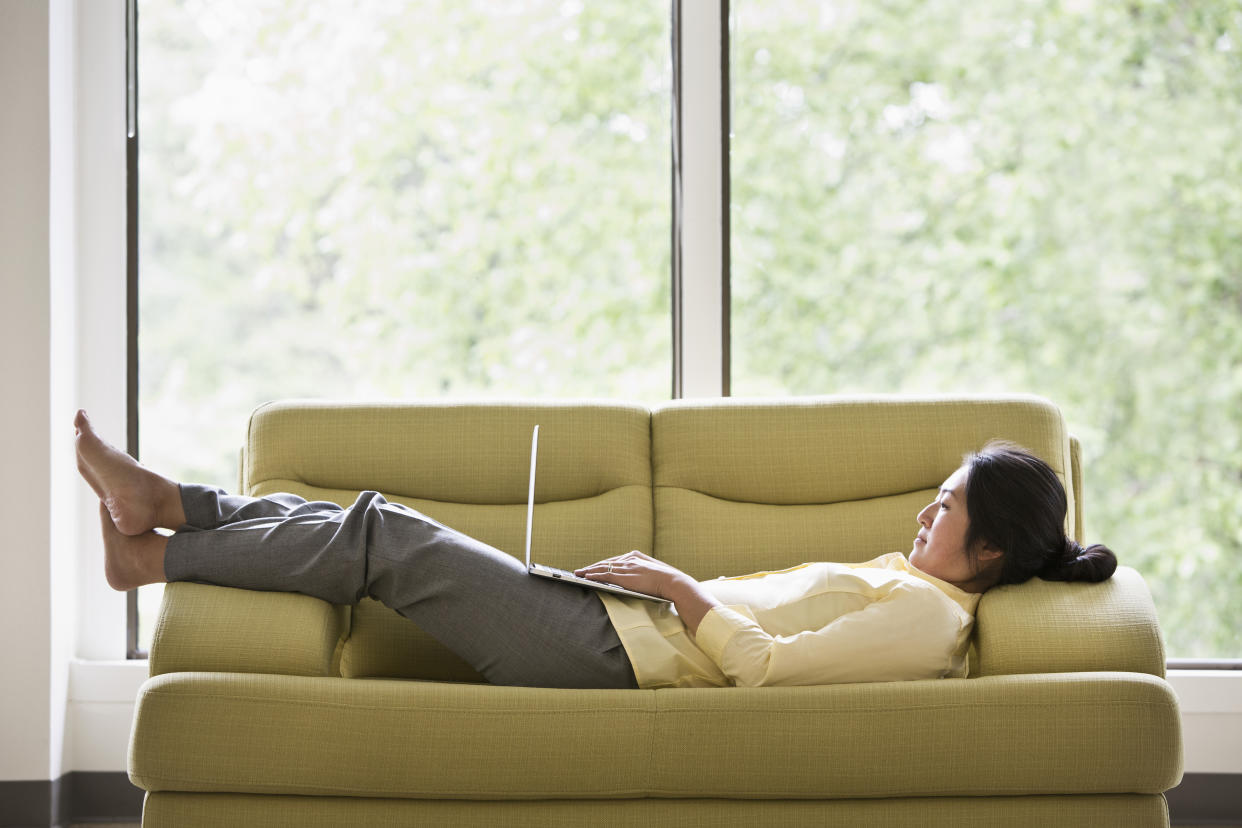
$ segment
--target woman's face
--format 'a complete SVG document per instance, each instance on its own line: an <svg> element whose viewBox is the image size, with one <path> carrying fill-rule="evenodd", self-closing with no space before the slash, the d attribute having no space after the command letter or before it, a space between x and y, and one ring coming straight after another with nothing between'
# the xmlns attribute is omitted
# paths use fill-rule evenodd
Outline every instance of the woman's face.
<svg viewBox="0 0 1242 828"><path fill-rule="evenodd" d="M936 499L918 514L917 521L921 526L909 557L909 563L925 573L967 590L976 576L966 556L965 538L969 523L964 492L968 469L963 466L953 473L943 484ZM984 561L997 556L986 549L980 551L980 560Z"/></svg>

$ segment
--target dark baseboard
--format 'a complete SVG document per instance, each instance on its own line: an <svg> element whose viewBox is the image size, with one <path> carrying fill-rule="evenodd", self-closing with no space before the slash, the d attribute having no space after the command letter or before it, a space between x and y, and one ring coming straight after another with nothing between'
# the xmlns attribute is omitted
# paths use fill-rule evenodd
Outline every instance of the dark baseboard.
<svg viewBox="0 0 1242 828"><path fill-rule="evenodd" d="M0 781L0 828L56 828L76 822L137 822L141 820L144 792L132 784L125 772L92 772L74 771L56 780Z"/></svg>
<svg viewBox="0 0 1242 828"><path fill-rule="evenodd" d="M8 781L0 782L0 825L4 828L13 828L31 826L50 825L53 782L44 781Z"/></svg>
<svg viewBox="0 0 1242 828"><path fill-rule="evenodd" d="M1242 774L1199 774L1185 774L1181 785L1165 793L1172 825L1205 826L1209 825L1232 826L1242 826Z"/></svg>
<svg viewBox="0 0 1242 828"><path fill-rule="evenodd" d="M132 784L125 772L87 772L75 771L56 780L16 781L0 781L0 828L53 828L77 822L140 821L144 792ZM1166 793L1172 825L1201 825L1242 826L1242 774L1186 774L1181 784Z"/></svg>

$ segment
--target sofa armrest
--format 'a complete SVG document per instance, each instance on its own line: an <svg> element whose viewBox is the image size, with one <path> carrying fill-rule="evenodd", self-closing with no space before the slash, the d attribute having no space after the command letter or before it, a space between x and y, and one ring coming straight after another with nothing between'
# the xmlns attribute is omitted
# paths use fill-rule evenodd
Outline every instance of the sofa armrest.
<svg viewBox="0 0 1242 828"><path fill-rule="evenodd" d="M978 658L970 673L978 676L1012 674L1106 671L1138 672L1165 677L1164 648L1150 591L1139 572L1129 567L1119 567L1111 579L1100 584L1049 582L1036 578L1020 585L995 587L983 595L976 612L976 643Z"/></svg>
<svg viewBox="0 0 1242 828"><path fill-rule="evenodd" d="M150 651L150 676L185 671L268 673L302 676L327 676L335 674L333 655L346 627L348 609L302 594L252 591L190 582L175 582L166 585Z"/></svg>

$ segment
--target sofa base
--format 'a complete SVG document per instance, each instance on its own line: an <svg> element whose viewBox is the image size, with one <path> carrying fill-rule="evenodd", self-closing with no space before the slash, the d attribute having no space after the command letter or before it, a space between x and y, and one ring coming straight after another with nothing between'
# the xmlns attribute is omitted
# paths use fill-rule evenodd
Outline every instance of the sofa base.
<svg viewBox="0 0 1242 828"><path fill-rule="evenodd" d="M271 828L326 828L330 826L408 826L423 825L550 828L607 824L611 826L700 826L714 828L761 825L802 826L848 826L852 828L924 828L928 826L1032 828L1053 825L1059 828L1105 828L1109 826L1168 828L1169 819L1164 795L1114 795L916 798L877 800L774 800L668 799L512 801L458 801L204 793L158 792L146 796L142 825L146 828L209 828L255 824Z"/></svg>

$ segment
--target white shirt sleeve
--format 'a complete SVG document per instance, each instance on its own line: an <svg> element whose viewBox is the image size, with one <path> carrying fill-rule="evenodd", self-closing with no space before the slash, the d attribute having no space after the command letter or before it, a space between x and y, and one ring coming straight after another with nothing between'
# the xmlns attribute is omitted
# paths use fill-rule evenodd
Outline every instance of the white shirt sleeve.
<svg viewBox="0 0 1242 828"><path fill-rule="evenodd" d="M960 621L931 585L903 584L865 607L836 618L821 628L782 636L768 634L745 605L716 606L703 619L696 633L696 643L737 686L811 685L938 678L950 673Z"/></svg>

